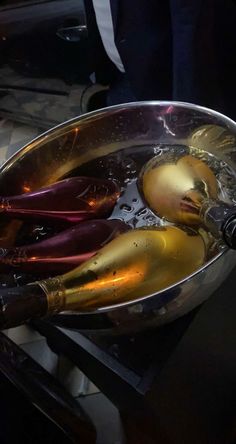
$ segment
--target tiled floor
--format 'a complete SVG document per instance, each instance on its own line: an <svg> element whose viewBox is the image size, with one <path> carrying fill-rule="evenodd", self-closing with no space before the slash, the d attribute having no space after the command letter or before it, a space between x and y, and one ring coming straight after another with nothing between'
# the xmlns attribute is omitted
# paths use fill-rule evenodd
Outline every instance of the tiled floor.
<svg viewBox="0 0 236 444"><path fill-rule="evenodd" d="M0 164L2 164L5 160L11 156L18 150L35 137L40 133L40 129L36 128L33 128L23 124L15 123L11 121L2 119L0 122Z"/></svg>
<svg viewBox="0 0 236 444"><path fill-rule="evenodd" d="M19 345L30 355L35 359L48 371L59 379L60 381L75 398L82 395L83 397L78 398L82 406L91 418L97 429L97 444L120 444L124 443L124 439L117 409L113 406L107 398L99 392L97 388L76 368L68 361L64 358L59 359L49 348L44 338L31 329L25 326L14 328L4 332L14 341ZM38 128L34 128L7 120L0 120L0 166L11 156L22 147L37 136L43 131Z"/></svg>

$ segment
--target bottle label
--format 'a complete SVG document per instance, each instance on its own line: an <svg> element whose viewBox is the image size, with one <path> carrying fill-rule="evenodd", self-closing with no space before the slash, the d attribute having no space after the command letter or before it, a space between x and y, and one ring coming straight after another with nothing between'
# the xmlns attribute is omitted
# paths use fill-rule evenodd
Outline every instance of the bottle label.
<svg viewBox="0 0 236 444"><path fill-rule="evenodd" d="M37 283L44 291L46 293L48 305L48 314L53 314L57 313L61 311L65 308L65 288L59 276L54 278L38 281Z"/></svg>

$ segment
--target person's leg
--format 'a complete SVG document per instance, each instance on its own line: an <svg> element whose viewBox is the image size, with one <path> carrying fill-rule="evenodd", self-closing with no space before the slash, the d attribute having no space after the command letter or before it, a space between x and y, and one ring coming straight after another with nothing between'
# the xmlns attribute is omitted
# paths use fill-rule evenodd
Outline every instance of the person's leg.
<svg viewBox="0 0 236 444"><path fill-rule="evenodd" d="M124 74L121 74L117 76L117 77L112 83L107 93L107 101L106 99L107 106L110 106L118 104L132 102L137 100L135 96L132 91L131 87L127 78Z"/></svg>

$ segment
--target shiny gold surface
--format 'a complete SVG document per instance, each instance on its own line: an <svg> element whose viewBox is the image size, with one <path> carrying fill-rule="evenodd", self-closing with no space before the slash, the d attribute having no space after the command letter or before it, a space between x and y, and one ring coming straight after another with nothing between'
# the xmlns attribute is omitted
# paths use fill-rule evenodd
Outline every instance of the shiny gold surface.
<svg viewBox="0 0 236 444"><path fill-rule="evenodd" d="M200 211L202 204L205 200L217 198L217 182L214 174L206 163L190 155L186 155L171 161L168 157L165 164L165 157L161 155L161 163L158 157L150 160L144 168L141 177L141 187L145 200L155 213L165 218L170 221L190 225L200 224Z"/></svg>
<svg viewBox="0 0 236 444"><path fill-rule="evenodd" d="M48 300L49 312L54 312L58 303L57 311L68 310L76 310L80 312L101 307L109 306L120 302L131 301L156 292L176 283L198 269L203 263L205 259L205 244L202 237L192 230L185 230L175 227L168 227L132 230L121 235L99 251L97 255L79 267L60 277L46 280L39 283L47 294Z"/></svg>

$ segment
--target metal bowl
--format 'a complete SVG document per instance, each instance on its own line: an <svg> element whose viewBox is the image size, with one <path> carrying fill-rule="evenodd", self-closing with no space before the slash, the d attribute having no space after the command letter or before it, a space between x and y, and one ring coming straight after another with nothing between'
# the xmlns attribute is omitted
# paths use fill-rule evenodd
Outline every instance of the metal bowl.
<svg viewBox="0 0 236 444"><path fill-rule="evenodd" d="M21 149L1 167L0 184L0 194L8 195L21 193L53 182L67 175L76 168L90 161L126 148L159 144L174 144L191 145L209 152L236 168L236 123L217 112L195 105L177 102L136 102L115 106L90 113L64 123L45 133ZM236 252L226 249L218 254L192 275L165 290L130 303L123 303L87 314L68 313L54 316L54 320L61 325L98 332L127 333L165 324L188 312L208 298L224 281L236 263Z"/></svg>

